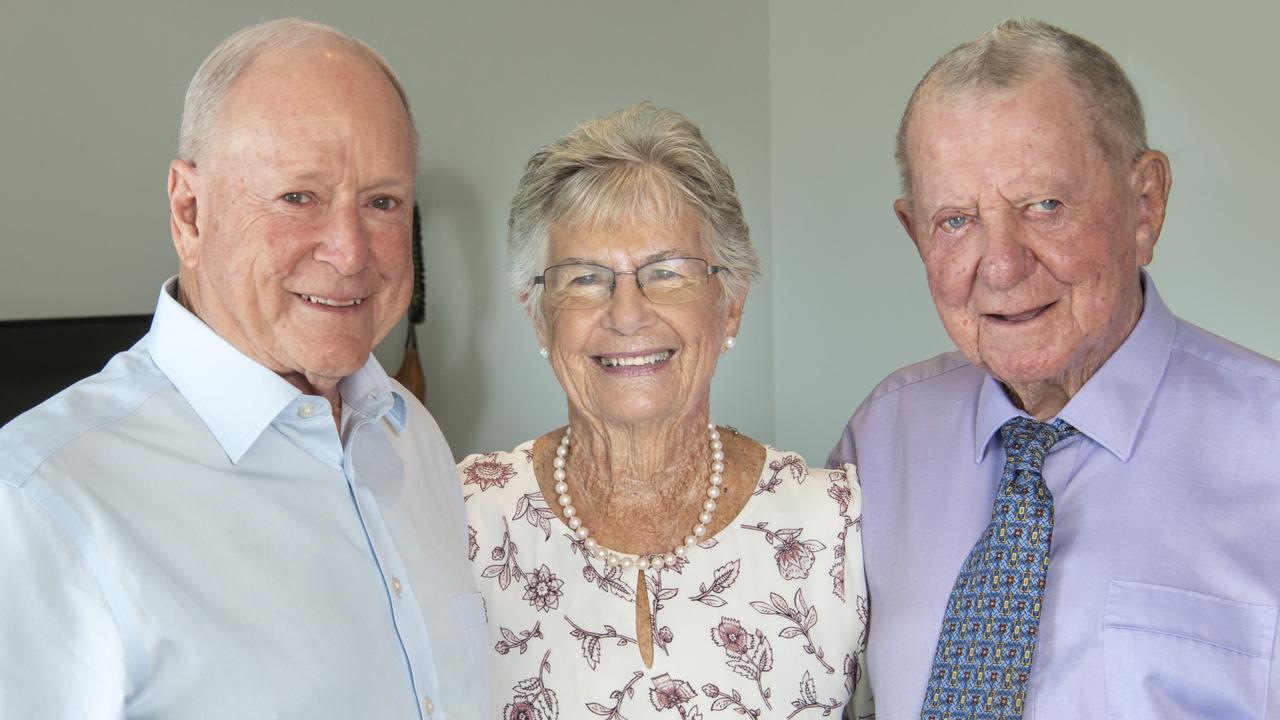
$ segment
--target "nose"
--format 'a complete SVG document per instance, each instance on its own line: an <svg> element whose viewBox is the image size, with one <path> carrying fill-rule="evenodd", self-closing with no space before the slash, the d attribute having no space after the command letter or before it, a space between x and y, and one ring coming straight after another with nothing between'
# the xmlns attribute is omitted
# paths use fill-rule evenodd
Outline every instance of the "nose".
<svg viewBox="0 0 1280 720"><path fill-rule="evenodd" d="M624 274L615 274L615 286L604 316L603 323L605 327L624 335L633 334L649 325L653 318L652 304L644 295L636 280L634 272Z"/></svg>
<svg viewBox="0 0 1280 720"><path fill-rule="evenodd" d="M326 218L323 227L317 229L320 239L314 254L315 259L328 264L335 268L340 275L347 276L358 274L366 267L370 259L370 236L358 209L354 203L335 203L333 212Z"/></svg>
<svg viewBox="0 0 1280 720"><path fill-rule="evenodd" d="M998 216L984 221L985 228L983 254L979 262L978 273L980 280L990 288L1002 290L1013 288L1033 273L1037 261L1032 250L1028 247L1025 231L1013 218Z"/></svg>

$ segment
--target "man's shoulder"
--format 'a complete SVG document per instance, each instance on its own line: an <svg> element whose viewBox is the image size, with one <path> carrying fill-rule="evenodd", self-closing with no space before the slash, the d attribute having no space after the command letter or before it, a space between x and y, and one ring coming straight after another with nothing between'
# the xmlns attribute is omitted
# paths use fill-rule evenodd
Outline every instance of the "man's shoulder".
<svg viewBox="0 0 1280 720"><path fill-rule="evenodd" d="M936 396L959 392L976 394L986 373L975 366L959 352L952 351L903 367L889 375L876 386L863 403L864 407L897 398L903 394L925 393Z"/></svg>
<svg viewBox="0 0 1280 720"><path fill-rule="evenodd" d="M11 421L0 429L0 482L19 487L52 456L72 449L78 439L99 428L126 420L154 394L173 387L168 379L155 365L145 348L145 343L140 343L132 349L115 355L101 371L79 381Z"/></svg>
<svg viewBox="0 0 1280 720"><path fill-rule="evenodd" d="M1280 362L1232 342L1182 319L1178 318L1173 346L1172 361L1192 363L1202 370L1249 382L1259 382L1263 387L1270 386L1280 393Z"/></svg>

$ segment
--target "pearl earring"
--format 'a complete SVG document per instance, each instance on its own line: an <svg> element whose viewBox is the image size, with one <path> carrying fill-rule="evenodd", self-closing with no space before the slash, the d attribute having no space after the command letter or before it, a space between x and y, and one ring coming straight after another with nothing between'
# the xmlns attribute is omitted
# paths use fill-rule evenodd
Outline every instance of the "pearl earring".
<svg viewBox="0 0 1280 720"><path fill-rule="evenodd" d="M736 338L732 335L728 335L724 340L724 348L726 351L733 348L736 344Z"/></svg>
<svg viewBox="0 0 1280 720"><path fill-rule="evenodd" d="M544 360L549 358L549 353L548 348L542 346L539 350L540 355Z"/></svg>

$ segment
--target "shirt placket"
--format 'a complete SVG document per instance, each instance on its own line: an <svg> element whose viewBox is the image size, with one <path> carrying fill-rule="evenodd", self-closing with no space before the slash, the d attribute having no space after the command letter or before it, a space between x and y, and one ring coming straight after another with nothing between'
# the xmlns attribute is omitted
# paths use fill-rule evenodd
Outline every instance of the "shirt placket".
<svg viewBox="0 0 1280 720"><path fill-rule="evenodd" d="M372 418L361 418L350 431L343 452L343 469L357 512L383 583L394 626L415 694L415 703L421 720L447 720L447 714L439 702L440 682L423 613L410 585L403 560L390 534L370 485L374 485L373 478L364 478L352 459L352 449L361 431L368 431ZM363 472L377 472L375 468Z"/></svg>

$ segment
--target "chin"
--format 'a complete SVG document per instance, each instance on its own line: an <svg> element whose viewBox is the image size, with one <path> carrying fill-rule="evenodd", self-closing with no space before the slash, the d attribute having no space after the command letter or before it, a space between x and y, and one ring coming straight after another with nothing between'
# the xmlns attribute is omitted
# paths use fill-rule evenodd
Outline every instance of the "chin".
<svg viewBox="0 0 1280 720"><path fill-rule="evenodd" d="M989 373L1004 383L1024 385L1056 381L1064 376L1063 363L1046 362L1043 358L1020 360L1016 358L1003 358L999 361L987 364L986 368Z"/></svg>

